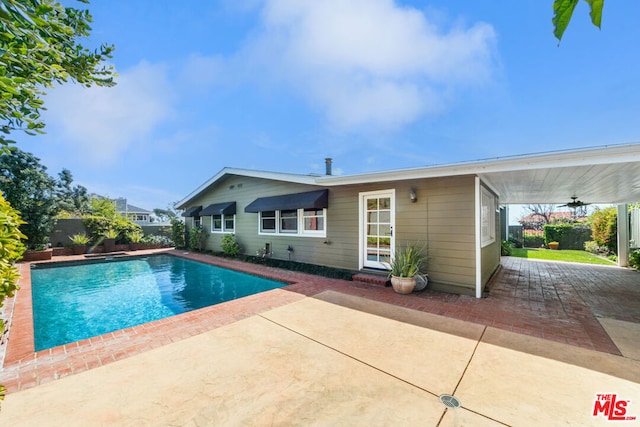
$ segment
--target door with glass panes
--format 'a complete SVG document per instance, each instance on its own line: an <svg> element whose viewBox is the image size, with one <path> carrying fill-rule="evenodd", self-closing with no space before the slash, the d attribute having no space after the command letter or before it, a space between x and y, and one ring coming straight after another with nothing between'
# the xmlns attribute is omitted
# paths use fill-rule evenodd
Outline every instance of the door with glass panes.
<svg viewBox="0 0 640 427"><path fill-rule="evenodd" d="M390 190L377 192L361 193L361 210L363 217L361 222L363 228L361 232L362 240L360 247L362 252L362 263L363 267L382 269L387 269L394 249L394 219L395 215L394 200L394 192Z"/></svg>

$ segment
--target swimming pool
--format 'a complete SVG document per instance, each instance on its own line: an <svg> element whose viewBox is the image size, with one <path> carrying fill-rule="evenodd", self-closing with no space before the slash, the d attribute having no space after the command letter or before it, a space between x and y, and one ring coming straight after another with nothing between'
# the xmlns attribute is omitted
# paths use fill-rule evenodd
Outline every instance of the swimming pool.
<svg viewBox="0 0 640 427"><path fill-rule="evenodd" d="M271 280L169 255L156 255L147 257L50 267L44 264L39 265L31 271L35 350L38 351L149 322L257 293L285 286L286 283Z"/></svg>

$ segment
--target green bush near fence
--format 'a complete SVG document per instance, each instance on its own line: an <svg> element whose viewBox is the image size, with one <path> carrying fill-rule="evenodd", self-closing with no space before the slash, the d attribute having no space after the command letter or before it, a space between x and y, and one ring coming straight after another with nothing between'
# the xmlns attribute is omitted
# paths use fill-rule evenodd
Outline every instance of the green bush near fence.
<svg viewBox="0 0 640 427"><path fill-rule="evenodd" d="M539 248L544 245L544 240L543 236L535 235L531 235L525 234L523 238L524 238L524 247L533 248Z"/></svg>
<svg viewBox="0 0 640 427"><path fill-rule="evenodd" d="M554 241L559 242L559 249L565 249L584 250L584 243L591 240L591 229L588 227L583 225L569 224L546 224L543 228L545 246Z"/></svg>

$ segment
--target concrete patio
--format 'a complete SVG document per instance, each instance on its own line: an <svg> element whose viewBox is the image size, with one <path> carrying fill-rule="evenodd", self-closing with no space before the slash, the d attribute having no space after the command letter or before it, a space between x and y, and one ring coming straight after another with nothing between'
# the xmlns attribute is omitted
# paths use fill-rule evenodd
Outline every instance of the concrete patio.
<svg viewBox="0 0 640 427"><path fill-rule="evenodd" d="M0 374L0 381L11 390L0 413L0 425L308 425L344 424L349 425L600 425L606 422L602 414L592 416L597 393L616 393L619 399L629 400L627 416L640 416L640 364L637 341L640 307L640 273L624 269L543 262L505 258L502 269L491 284L490 298L478 299L425 291L408 296L394 294L391 290L257 266L195 254L180 255L284 278L293 285L130 330L116 335L9 360ZM461 402L461 409L448 409L438 399L439 394L452 394Z"/></svg>

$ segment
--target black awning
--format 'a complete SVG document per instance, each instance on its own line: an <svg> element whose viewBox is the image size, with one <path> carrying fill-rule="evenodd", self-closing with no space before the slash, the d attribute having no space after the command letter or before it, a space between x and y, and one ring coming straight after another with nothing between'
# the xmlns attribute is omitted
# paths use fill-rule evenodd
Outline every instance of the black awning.
<svg viewBox="0 0 640 427"><path fill-rule="evenodd" d="M200 211L202 210L202 206L195 206L197 207L192 207L186 210L182 215L184 217L194 217L199 216Z"/></svg>
<svg viewBox="0 0 640 427"><path fill-rule="evenodd" d="M245 212L251 212L255 213L265 211L299 209L320 209L328 207L328 190L320 190L308 192L283 195L259 198L254 201L244 208Z"/></svg>
<svg viewBox="0 0 640 427"><path fill-rule="evenodd" d="M232 202L220 203L210 205L205 208L200 212L200 216L222 215L234 215L236 212L236 201Z"/></svg>

